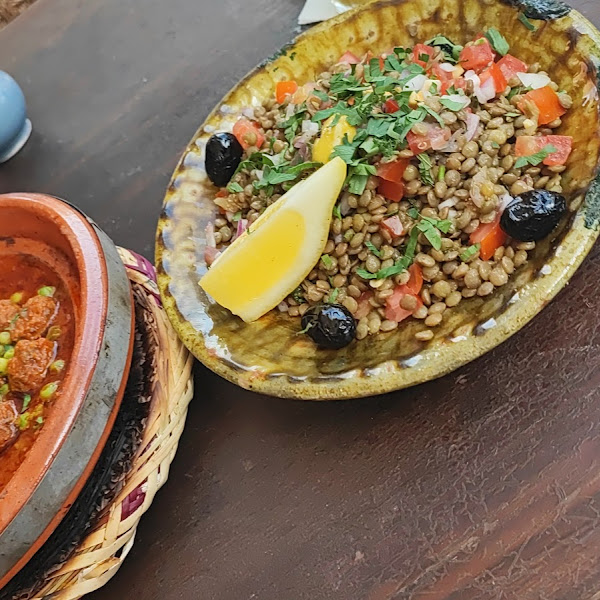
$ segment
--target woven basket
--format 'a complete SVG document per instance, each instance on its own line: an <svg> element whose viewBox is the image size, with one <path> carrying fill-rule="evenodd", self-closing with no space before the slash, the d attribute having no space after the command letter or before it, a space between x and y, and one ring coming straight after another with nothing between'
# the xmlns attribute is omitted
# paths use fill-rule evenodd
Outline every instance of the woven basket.
<svg viewBox="0 0 600 600"><path fill-rule="evenodd" d="M171 463L174 457L185 422L188 406L193 394L193 384L191 376L193 359L175 334L162 308L156 283L154 267L146 260L126 250L119 249L133 287L135 302L143 308L146 326L155 340L154 378L149 415L145 424L141 443L132 463L132 467L125 477L122 488L112 503L105 508L88 535L64 564L45 581L35 596L35 600L75 600L105 585L117 572L133 545L139 521L151 504L156 493L167 480Z"/></svg>

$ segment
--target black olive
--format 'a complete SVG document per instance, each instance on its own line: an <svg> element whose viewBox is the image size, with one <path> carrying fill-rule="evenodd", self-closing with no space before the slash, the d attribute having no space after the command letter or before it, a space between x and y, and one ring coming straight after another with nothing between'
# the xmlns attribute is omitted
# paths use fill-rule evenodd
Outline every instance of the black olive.
<svg viewBox="0 0 600 600"><path fill-rule="evenodd" d="M218 133L211 136L206 146L206 154L205 165L208 176L214 184L220 187L227 185L241 161L243 153L243 149L241 145L234 135L230 133Z"/></svg>
<svg viewBox="0 0 600 600"><path fill-rule="evenodd" d="M352 315L348 309L341 305L337 304L325 304L314 306L308 309L301 319L302 327L315 343L321 347L329 349L339 349L350 344L355 337L356 331L356 323Z"/></svg>
<svg viewBox="0 0 600 600"><path fill-rule="evenodd" d="M522 194L509 203L502 215L500 225L504 232L514 239L525 242L541 240L550 234L559 223L567 208L565 198L560 193L544 190L532 190Z"/></svg>

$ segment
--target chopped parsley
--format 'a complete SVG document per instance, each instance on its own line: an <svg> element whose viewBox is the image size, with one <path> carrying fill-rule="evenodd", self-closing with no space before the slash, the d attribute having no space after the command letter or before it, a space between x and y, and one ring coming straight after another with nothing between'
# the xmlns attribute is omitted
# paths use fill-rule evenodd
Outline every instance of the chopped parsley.
<svg viewBox="0 0 600 600"><path fill-rule="evenodd" d="M407 213L411 218L416 220L417 219L419 218L419 212L417 208L415 207L410 207L412 208L408 209Z"/></svg>
<svg viewBox="0 0 600 600"><path fill-rule="evenodd" d="M529 31L533 32L537 31L537 28L529 19L524 13L520 13L518 17L518 19Z"/></svg>
<svg viewBox="0 0 600 600"><path fill-rule="evenodd" d="M417 230L425 236L434 249L439 250L441 249L441 238L439 231L447 234L453 224L448 220L439 220L428 217L422 217L421 221L415 226Z"/></svg>
<svg viewBox="0 0 600 600"><path fill-rule="evenodd" d="M382 254L380 250L376 248L376 247L371 241L367 240L366 242L365 240L365 245L371 252L373 254L378 258L382 259Z"/></svg>
<svg viewBox="0 0 600 600"><path fill-rule="evenodd" d="M325 267L327 269L331 269L333 266L333 262L331 258L328 254L325 254L321 256L321 261Z"/></svg>
<svg viewBox="0 0 600 600"><path fill-rule="evenodd" d="M432 164L431 159L426 153L422 153L418 155L419 165L419 170L421 177L422 182L427 185L433 185L434 183L433 177L431 172Z"/></svg>
<svg viewBox="0 0 600 600"><path fill-rule="evenodd" d="M336 204L333 209L333 215L336 219L340 219L341 220L342 218L340 206L339 204Z"/></svg>
<svg viewBox="0 0 600 600"><path fill-rule="evenodd" d="M304 291L302 287L298 286L292 293L291 295L294 300L299 304L302 304L306 302L306 301L303 295Z"/></svg>
<svg viewBox="0 0 600 600"><path fill-rule="evenodd" d="M242 187L239 183L235 182L230 182L227 187L227 191L231 193L239 193L244 191Z"/></svg>
<svg viewBox="0 0 600 600"><path fill-rule="evenodd" d="M509 51L510 47L507 41L501 33L495 28L489 28L485 34L485 36L494 50L504 57Z"/></svg>
<svg viewBox="0 0 600 600"><path fill-rule="evenodd" d="M463 251L460 255L460 257L461 261L465 262L467 261L478 253L480 249L480 244L478 243L470 246Z"/></svg>
<svg viewBox="0 0 600 600"><path fill-rule="evenodd" d="M448 97L441 97L439 100L442 105L447 109L454 112L457 112L465 108L465 103L454 100Z"/></svg>
<svg viewBox="0 0 600 600"><path fill-rule="evenodd" d="M538 152L532 155L526 156L518 157L515 164L515 168L520 168L524 167L528 165L536 166L543 162L545 158L554 153L557 152L557 148L551 144L547 144Z"/></svg>
<svg viewBox="0 0 600 600"><path fill-rule="evenodd" d="M446 171L446 167L444 165L440 165L439 167L437 179L438 179L438 182L440 182L444 181Z"/></svg>
<svg viewBox="0 0 600 600"><path fill-rule="evenodd" d="M332 304L336 302L339 294L339 290L338 288L334 288L327 297L326 302Z"/></svg>
<svg viewBox="0 0 600 600"><path fill-rule="evenodd" d="M463 46L454 43L446 37L442 35L438 35L425 42L426 45L437 47L441 50L446 61L455 64L458 62Z"/></svg>

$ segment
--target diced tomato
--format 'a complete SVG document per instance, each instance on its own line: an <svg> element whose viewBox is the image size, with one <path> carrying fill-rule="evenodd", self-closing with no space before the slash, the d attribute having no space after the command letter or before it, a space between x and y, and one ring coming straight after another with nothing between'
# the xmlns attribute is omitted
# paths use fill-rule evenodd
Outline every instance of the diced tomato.
<svg viewBox="0 0 600 600"><path fill-rule="evenodd" d="M234 135L240 143L244 149L246 149L251 146L262 147L265 139L264 135L259 130L258 125L245 118L240 118L235 124L232 131Z"/></svg>
<svg viewBox="0 0 600 600"><path fill-rule="evenodd" d="M349 51L346 51L340 58L338 62L339 63L345 63L350 65L355 64L359 64L360 60L355 54Z"/></svg>
<svg viewBox="0 0 600 600"><path fill-rule="evenodd" d="M221 188L216 194L216 197L225 197L229 195L229 193L225 188Z"/></svg>
<svg viewBox="0 0 600 600"><path fill-rule="evenodd" d="M451 137L451 132L449 128L442 128L437 125L431 124L426 124L428 131L426 135L419 135L415 134L411 131L408 132L407 139L410 149L415 155L431 149L438 150L444 147L446 143Z"/></svg>
<svg viewBox="0 0 600 600"><path fill-rule="evenodd" d="M403 181L403 176L406 169L409 164L409 159L399 159L392 162L380 163L377 169L377 176L385 180L398 183Z"/></svg>
<svg viewBox="0 0 600 600"><path fill-rule="evenodd" d="M414 48L412 55L412 62L419 65L425 69L429 69L432 65L432 59L437 50L433 47L421 43L417 43ZM424 55L429 59L423 60Z"/></svg>
<svg viewBox="0 0 600 600"><path fill-rule="evenodd" d="M564 165L567 161L572 150L573 138L570 136L547 135L549 136L521 136L516 138L515 152L517 157L525 156L530 156L542 150L545 146L550 145L555 147L557 151L549 155L544 159L543 164L550 166Z"/></svg>
<svg viewBox="0 0 600 600"><path fill-rule="evenodd" d="M481 84L483 85L489 78L493 78L496 93L502 93L506 88L508 84L506 79L502 71L499 67L497 63L494 63L480 75Z"/></svg>
<svg viewBox="0 0 600 600"><path fill-rule="evenodd" d="M389 232L391 236L397 238L403 235L404 231L404 228L397 214L386 219L381 222L381 227Z"/></svg>
<svg viewBox="0 0 600 600"><path fill-rule="evenodd" d="M415 311L423 305L421 298L410 290L407 285L405 285L396 287L393 294L386 300L386 309L385 313L386 319L392 320L398 323L413 315ZM414 296L417 302L415 309L411 311L405 309L400 306L402 300L406 295Z"/></svg>
<svg viewBox="0 0 600 600"><path fill-rule="evenodd" d="M405 187L403 182L396 182L380 179L378 186L378 192L382 195L387 199L395 202L399 202L404 196L405 191Z"/></svg>
<svg viewBox="0 0 600 600"><path fill-rule="evenodd" d="M527 73L528 69L528 65L515 57L509 54L507 54L501 59L496 63L498 67L502 72L506 80L508 81L518 73Z"/></svg>
<svg viewBox="0 0 600 600"><path fill-rule="evenodd" d="M412 293L416 295L420 293L423 285L423 278L421 266L415 262L408 270L410 278L406 285L407 289Z"/></svg>
<svg viewBox="0 0 600 600"><path fill-rule="evenodd" d="M468 46L463 49L460 54L459 61L462 67L466 70L473 70L477 72L480 72L490 65L494 60L494 53L487 39L481 38L482 40L474 45Z"/></svg>
<svg viewBox="0 0 600 600"><path fill-rule="evenodd" d="M525 112L526 100L533 101L539 110L538 124L543 125L547 124L562 116L568 111L561 105L557 93L549 86L531 91L524 95L523 100L518 105L522 112Z"/></svg>
<svg viewBox="0 0 600 600"><path fill-rule="evenodd" d="M384 112L389 114L397 112L399 109L399 105L397 101L393 98L388 98L384 104Z"/></svg>
<svg viewBox="0 0 600 600"><path fill-rule="evenodd" d="M354 313L354 317L358 320L368 315L372 308L372 307L369 301L373 294L370 290L362 293L358 300L358 310Z"/></svg>
<svg viewBox="0 0 600 600"><path fill-rule="evenodd" d="M277 83L276 88L276 99L277 103L281 104L290 96L294 95L298 89L298 85L296 81L290 80L292 81L282 81Z"/></svg>
<svg viewBox="0 0 600 600"><path fill-rule="evenodd" d="M480 255L481 259L488 260L492 258L497 248L501 247L506 242L507 236L500 226L500 215L494 222L480 225L470 236L470 244L480 244Z"/></svg>
<svg viewBox="0 0 600 600"><path fill-rule="evenodd" d="M441 95L447 94L452 86L457 90L466 90L467 82L464 78L461 77L459 78L441 82L441 92L440 90Z"/></svg>
<svg viewBox="0 0 600 600"><path fill-rule="evenodd" d="M431 70L432 73L435 77L437 79L443 83L450 82L454 80L453 71L447 71L442 68L440 64L434 64Z"/></svg>

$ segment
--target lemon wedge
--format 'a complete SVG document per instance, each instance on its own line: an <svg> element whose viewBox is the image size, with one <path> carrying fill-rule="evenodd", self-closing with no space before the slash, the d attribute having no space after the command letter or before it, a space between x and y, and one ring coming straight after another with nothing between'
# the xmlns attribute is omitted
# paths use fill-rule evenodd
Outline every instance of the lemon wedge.
<svg viewBox="0 0 600 600"><path fill-rule="evenodd" d="M333 207L340 193L346 177L347 167L342 158L336 157L306 179L293 187L259 217L244 234L234 241L218 258L200 281L200 286L219 304L248 322L256 320L275 307L301 283L318 262L327 241L332 217Z"/></svg>

